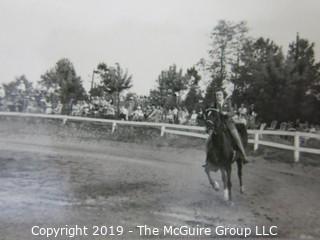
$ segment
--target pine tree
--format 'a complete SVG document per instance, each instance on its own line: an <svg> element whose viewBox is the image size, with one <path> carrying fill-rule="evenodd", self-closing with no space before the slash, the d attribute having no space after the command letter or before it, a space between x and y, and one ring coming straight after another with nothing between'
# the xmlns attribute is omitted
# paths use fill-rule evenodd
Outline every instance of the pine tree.
<svg viewBox="0 0 320 240"><path fill-rule="evenodd" d="M284 114L284 107L281 103L283 99L284 90L286 86L286 80L284 74L284 57L281 48L276 45L275 43L268 39L260 38L254 42L248 42L244 52L242 53L241 60L244 63L239 68L238 77L233 80L236 82L236 88L233 94L233 99L235 99L237 104L245 103L249 104L254 103L259 114L264 121L281 120L287 118Z"/></svg>
<svg viewBox="0 0 320 240"><path fill-rule="evenodd" d="M318 121L319 117L319 101L317 98L317 94L319 87L320 63L315 61L314 50L314 44L305 39L300 38L297 34L296 41L290 44L286 61L286 71L288 83L286 103L290 110L291 119L298 119L312 121Z"/></svg>

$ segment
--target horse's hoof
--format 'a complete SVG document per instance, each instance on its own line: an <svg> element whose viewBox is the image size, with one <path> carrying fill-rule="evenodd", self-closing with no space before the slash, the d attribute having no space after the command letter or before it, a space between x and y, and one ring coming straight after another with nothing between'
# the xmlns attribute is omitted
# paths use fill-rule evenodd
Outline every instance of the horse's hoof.
<svg viewBox="0 0 320 240"><path fill-rule="evenodd" d="M244 188L242 185L240 188L240 193L243 194L245 193Z"/></svg>
<svg viewBox="0 0 320 240"><path fill-rule="evenodd" d="M216 181L213 187L215 191L219 191L220 189L220 187L218 183Z"/></svg>
<svg viewBox="0 0 320 240"><path fill-rule="evenodd" d="M229 201L227 202L230 207L234 207L235 205L233 201Z"/></svg>
<svg viewBox="0 0 320 240"><path fill-rule="evenodd" d="M229 195L228 190L224 189L224 200L228 202L229 200Z"/></svg>

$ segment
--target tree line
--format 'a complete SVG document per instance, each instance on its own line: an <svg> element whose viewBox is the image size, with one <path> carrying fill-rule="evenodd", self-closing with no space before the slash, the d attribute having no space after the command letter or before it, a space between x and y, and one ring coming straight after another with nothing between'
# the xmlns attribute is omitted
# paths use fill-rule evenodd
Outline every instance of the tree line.
<svg viewBox="0 0 320 240"><path fill-rule="evenodd" d="M150 90L149 94L145 98L148 104L160 106L166 109L177 107L185 107L190 111L208 107L215 102L215 91L224 90L226 95L231 92L226 89L234 88L232 92L228 97L232 99L233 104L240 106L241 103L254 105L261 121L269 122L273 120L284 121L294 121L298 119L315 123L319 123L320 115L320 63L315 58L314 44L298 35L289 45L286 54L283 49L269 38L254 38L249 35L249 30L246 22L233 22L220 20L210 33L210 45L208 49L208 55L184 71L175 64L170 65L167 69L162 70L156 80L156 87ZM60 101L63 105L63 113L68 114L71 110L72 104L80 100L89 100L94 97L107 97L112 98L118 113L121 102L121 96L132 87L134 77L118 63L111 65L104 63L99 63L93 73L92 85L89 91L85 91L81 77L77 74L71 61L67 59L61 59L50 69L43 74L37 84L47 101L54 103ZM16 96L22 83L24 93L30 95L37 90L33 85L24 75L3 86L7 96ZM209 82L204 82L202 77L203 73L210 76ZM129 92L126 99L134 94Z"/></svg>

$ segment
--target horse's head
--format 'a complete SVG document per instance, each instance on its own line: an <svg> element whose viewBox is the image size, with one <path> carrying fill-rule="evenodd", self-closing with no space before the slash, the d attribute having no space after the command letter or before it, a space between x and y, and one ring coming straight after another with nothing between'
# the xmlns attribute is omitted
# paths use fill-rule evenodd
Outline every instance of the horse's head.
<svg viewBox="0 0 320 240"><path fill-rule="evenodd" d="M206 110L205 119L206 127L208 131L212 131L214 133L212 134L216 134L220 131L218 130L223 130L225 121L225 118L223 114L221 114L219 110L215 108L209 108Z"/></svg>

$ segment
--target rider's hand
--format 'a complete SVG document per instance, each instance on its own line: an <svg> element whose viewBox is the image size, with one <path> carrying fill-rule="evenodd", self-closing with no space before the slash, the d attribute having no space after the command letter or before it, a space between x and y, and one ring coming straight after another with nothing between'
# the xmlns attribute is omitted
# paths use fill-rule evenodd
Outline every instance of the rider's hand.
<svg viewBox="0 0 320 240"><path fill-rule="evenodd" d="M221 111L221 114L225 116L226 115L228 115L228 112L224 111Z"/></svg>

